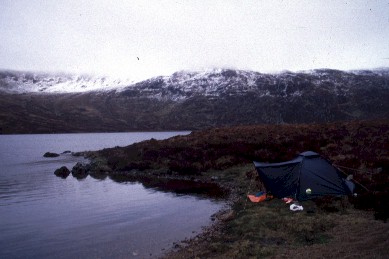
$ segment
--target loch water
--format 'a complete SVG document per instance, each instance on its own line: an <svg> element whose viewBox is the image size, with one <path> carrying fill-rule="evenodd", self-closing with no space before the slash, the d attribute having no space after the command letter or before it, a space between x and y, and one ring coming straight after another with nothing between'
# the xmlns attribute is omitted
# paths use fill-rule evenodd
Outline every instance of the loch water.
<svg viewBox="0 0 389 259"><path fill-rule="evenodd" d="M43 154L48 151L58 153L69 151L75 152L127 145L148 139L163 139L178 135L188 134L190 132L140 132L133 133L51 134L23 135L0 135L0 258L152 258L160 256L176 242L195 235L205 226L211 224L211 216L225 205L223 201L191 195L176 194L172 192L163 192L150 188L145 188L141 183L127 182L116 182L108 178L103 180L90 177L80 180L70 176L65 179L54 176L53 171L64 165L70 168L83 159L66 153L54 158L44 158Z"/></svg>

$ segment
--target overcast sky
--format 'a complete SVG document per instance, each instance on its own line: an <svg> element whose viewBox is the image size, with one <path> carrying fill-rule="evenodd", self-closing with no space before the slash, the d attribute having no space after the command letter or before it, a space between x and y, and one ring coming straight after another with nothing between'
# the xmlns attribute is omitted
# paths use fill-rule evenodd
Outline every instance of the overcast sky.
<svg viewBox="0 0 389 259"><path fill-rule="evenodd" d="M261 72L272 72L286 70L298 71L318 68L351 69L389 67L389 0L383 1L300 0L268 1L255 0L219 1L203 0L149 1L101 0L0 0L0 68L18 70L57 71L83 73L93 73L142 79L159 75L167 75L179 70L188 70L218 67L224 67L255 70Z"/></svg>

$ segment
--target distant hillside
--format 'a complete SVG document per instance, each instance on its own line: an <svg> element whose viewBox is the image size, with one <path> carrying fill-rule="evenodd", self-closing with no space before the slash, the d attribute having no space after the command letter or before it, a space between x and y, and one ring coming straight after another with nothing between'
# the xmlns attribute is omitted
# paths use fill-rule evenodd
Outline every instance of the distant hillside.
<svg viewBox="0 0 389 259"><path fill-rule="evenodd" d="M193 72L181 71L170 76L158 77L135 83L128 80L118 80L86 76L44 74L9 71L0 72L0 129L2 133L94 132L161 130L188 130L220 126L259 124L310 123L389 118L389 69L380 69L369 71L343 71L324 69L297 73L287 72L275 74L263 74L258 72L226 69L215 69L207 71Z"/></svg>

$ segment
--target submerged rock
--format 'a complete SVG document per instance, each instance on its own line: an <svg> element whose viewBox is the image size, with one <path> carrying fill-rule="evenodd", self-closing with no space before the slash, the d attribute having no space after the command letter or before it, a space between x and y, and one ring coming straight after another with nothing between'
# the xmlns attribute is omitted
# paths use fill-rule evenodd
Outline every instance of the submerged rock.
<svg viewBox="0 0 389 259"><path fill-rule="evenodd" d="M65 166L62 166L62 167L55 170L54 174L58 177L64 178L64 179L68 177L70 173L69 169Z"/></svg>
<svg viewBox="0 0 389 259"><path fill-rule="evenodd" d="M61 156L59 154L50 152L46 152L43 156L44 157L51 158L52 157L56 157Z"/></svg>
<svg viewBox="0 0 389 259"><path fill-rule="evenodd" d="M72 176L78 179L83 179L87 177L90 170L90 165L86 164L83 164L79 162L71 169Z"/></svg>

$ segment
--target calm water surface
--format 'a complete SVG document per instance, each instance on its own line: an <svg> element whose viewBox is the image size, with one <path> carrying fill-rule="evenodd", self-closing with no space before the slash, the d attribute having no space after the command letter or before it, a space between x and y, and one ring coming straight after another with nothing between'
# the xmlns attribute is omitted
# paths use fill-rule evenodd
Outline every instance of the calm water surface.
<svg viewBox="0 0 389 259"><path fill-rule="evenodd" d="M161 255L162 249L169 248L172 244L201 231L201 227L210 224L210 216L224 205L221 201L202 199L192 196L161 192L151 189L146 189L140 184L115 182L109 179L97 180L89 176L83 180L77 180L70 175L66 180L54 176L53 171L64 164L69 168L82 159L63 154L57 158L43 158L43 154L48 151L59 153L69 150L74 152L99 149L116 146L123 146L150 138L161 139L190 132L150 132L148 133L117 133L26 135L0 135L0 258L94 258L98 257L129 258L145 258Z"/></svg>

